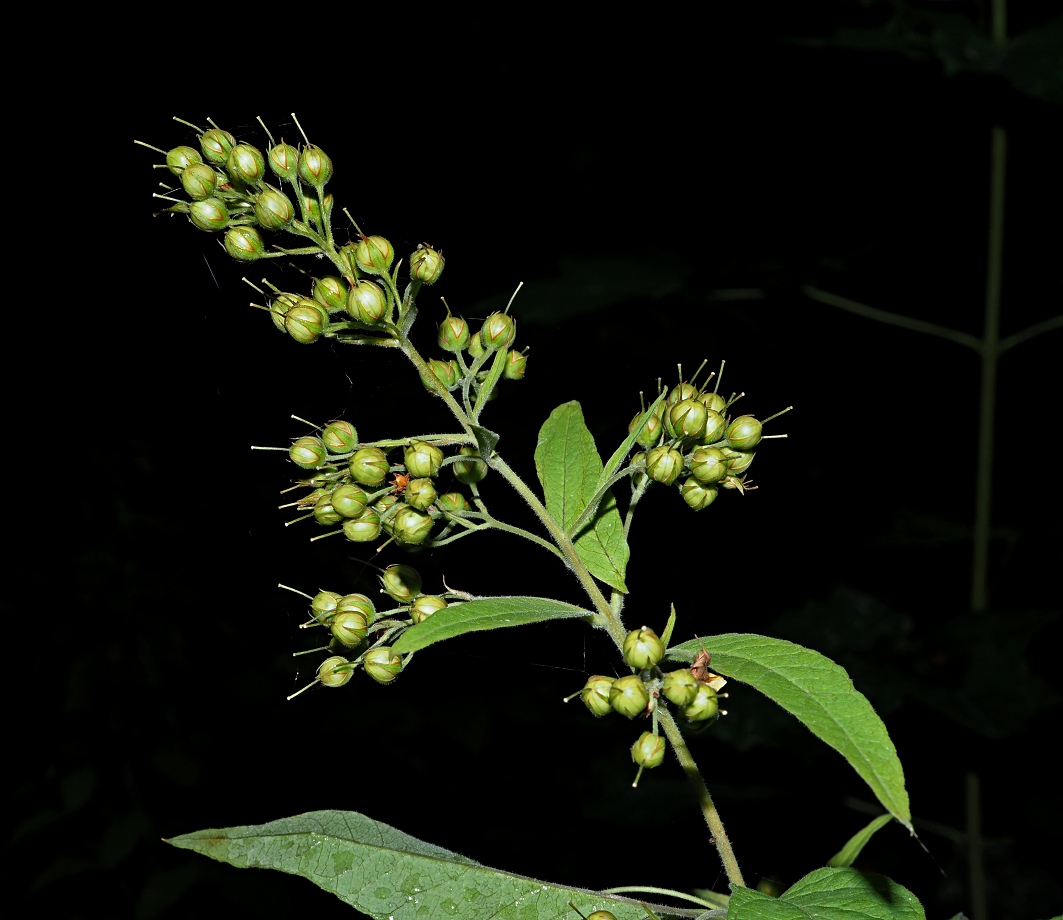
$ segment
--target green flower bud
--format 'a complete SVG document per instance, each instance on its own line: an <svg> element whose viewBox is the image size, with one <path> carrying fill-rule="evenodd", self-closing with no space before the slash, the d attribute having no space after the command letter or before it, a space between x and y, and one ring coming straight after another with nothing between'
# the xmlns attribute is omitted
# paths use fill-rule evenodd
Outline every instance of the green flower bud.
<svg viewBox="0 0 1063 920"><path fill-rule="evenodd" d="M309 219L321 226L323 222L321 207L316 195L304 195L303 198ZM333 197L331 193L324 195L325 219L327 219L331 214L333 203Z"/></svg>
<svg viewBox="0 0 1063 920"><path fill-rule="evenodd" d="M701 444L713 444L723 440L726 432L727 424L726 418L719 411L707 408L706 423L705 430L700 439Z"/></svg>
<svg viewBox="0 0 1063 920"><path fill-rule="evenodd" d="M336 611L340 595L333 592L322 591L315 595L311 602L311 611L315 619L321 623L326 623Z"/></svg>
<svg viewBox="0 0 1063 920"><path fill-rule="evenodd" d="M660 765L663 761L666 748L666 743L664 738L649 732L644 732L631 748L632 760L641 767L652 768Z"/></svg>
<svg viewBox="0 0 1063 920"><path fill-rule="evenodd" d="M297 166L297 173L302 180L315 189L324 186L332 176L333 168L330 158L319 148L313 145L309 145L302 150Z"/></svg>
<svg viewBox="0 0 1063 920"><path fill-rule="evenodd" d="M458 385L462 379L461 371L456 361L452 359L448 361L432 358L427 363L433 378L438 381L448 390ZM422 382L429 392L435 392L436 388L422 374Z"/></svg>
<svg viewBox="0 0 1063 920"><path fill-rule="evenodd" d="M709 684L699 684L695 698L691 703L679 710L682 717L689 721L703 721L716 718L719 708L717 693Z"/></svg>
<svg viewBox="0 0 1063 920"><path fill-rule="evenodd" d="M422 595L415 601L410 610L412 618L415 624L419 624L436 612L447 607L447 603L442 598L435 596Z"/></svg>
<svg viewBox="0 0 1063 920"><path fill-rule="evenodd" d="M728 471L726 457L721 449L701 446L695 449L690 456L689 467L691 472L700 483L717 483L726 477Z"/></svg>
<svg viewBox="0 0 1063 920"><path fill-rule="evenodd" d="M729 448L724 448L722 452L724 454L728 471L732 475L739 475L746 472L754 459L755 452L751 451L747 451L733 450Z"/></svg>
<svg viewBox="0 0 1063 920"><path fill-rule="evenodd" d="M467 322L462 318L449 314L440 325L438 330L437 339L439 346L446 351L456 353L462 351L468 346L471 336Z"/></svg>
<svg viewBox="0 0 1063 920"><path fill-rule="evenodd" d="M410 275L412 279L418 280L430 285L435 283L439 278L444 267L443 255L425 244L421 244L409 258Z"/></svg>
<svg viewBox="0 0 1063 920"><path fill-rule="evenodd" d="M223 201L215 197L211 197L201 200L193 201L189 207L189 216L192 223L199 229L210 232L215 232L225 229L228 224L229 216L228 210Z"/></svg>
<svg viewBox="0 0 1063 920"><path fill-rule="evenodd" d="M661 415L656 412L651 412L647 410L649 417L640 433L636 438L636 443L646 449L654 448L660 440L663 426ZM639 425L647 413L641 412L636 414L629 424L629 433Z"/></svg>
<svg viewBox="0 0 1063 920"><path fill-rule="evenodd" d="M363 666L367 674L378 683L385 684L394 681L402 670L402 660L390 647L382 646L368 651L363 660Z"/></svg>
<svg viewBox="0 0 1063 920"><path fill-rule="evenodd" d="M360 592L340 597L336 607L337 614L349 611L355 611L362 614L365 618L367 623L371 625L376 620L376 611L371 599Z"/></svg>
<svg viewBox="0 0 1063 920"><path fill-rule="evenodd" d="M283 192L270 187L255 198L255 217L259 224L266 229L271 230L282 229L294 219L295 215L293 204Z"/></svg>
<svg viewBox="0 0 1063 920"><path fill-rule="evenodd" d="M327 311L320 305L307 298L300 297L284 314L285 330L296 341L303 344L308 344L316 341L327 327L328 321Z"/></svg>
<svg viewBox="0 0 1063 920"><path fill-rule="evenodd" d="M264 241L256 228L249 226L230 227L223 238L224 246L228 254L235 259L242 261L253 261L260 257L265 251Z"/></svg>
<svg viewBox="0 0 1063 920"><path fill-rule="evenodd" d="M347 284L340 278L333 276L325 276L315 280L313 288L313 299L324 306L331 312L344 311L347 307L349 290Z"/></svg>
<svg viewBox="0 0 1063 920"><path fill-rule="evenodd" d="M358 611L348 610L344 612L337 612L332 618L329 624L333 637L346 647L358 646L365 638L368 630L368 623L364 614Z"/></svg>
<svg viewBox="0 0 1063 920"><path fill-rule="evenodd" d="M462 447L459 452L461 456L468 459L458 460L454 465L455 477L464 484L473 484L482 480L486 475L488 470L486 462L480 458L478 449L474 447Z"/></svg>
<svg viewBox="0 0 1063 920"><path fill-rule="evenodd" d="M655 632L644 625L641 629L630 631L623 642L623 655L625 663L634 668L641 670L654 667L663 657L665 650L663 644Z"/></svg>
<svg viewBox="0 0 1063 920"><path fill-rule="evenodd" d="M684 464L683 455L677 450L663 445L648 451L646 455L646 473L655 481L668 486L675 481L683 470Z"/></svg>
<svg viewBox="0 0 1063 920"><path fill-rule="evenodd" d="M681 494L683 499L689 507L696 511L702 510L712 504L718 493L718 486L710 483L701 483L694 477L688 477L681 487Z"/></svg>
<svg viewBox="0 0 1063 920"><path fill-rule="evenodd" d="M645 712L649 702L649 694L641 678L636 675L629 675L614 680L611 685L609 695L610 704L614 710L630 719Z"/></svg>
<svg viewBox="0 0 1063 920"><path fill-rule="evenodd" d="M595 717L601 717L613 711L610 701L610 693L613 680L607 676L593 675L587 681L580 693L580 698Z"/></svg>
<svg viewBox="0 0 1063 920"><path fill-rule="evenodd" d="M174 175L179 177L186 168L194 164L201 163L202 159L199 153L193 148L186 146L176 146L166 153L166 163L170 172Z"/></svg>
<svg viewBox="0 0 1063 920"><path fill-rule="evenodd" d="M289 451L289 457L295 464L304 469L315 469L323 464L327 457L327 450L322 440L312 436L303 436L294 441Z"/></svg>
<svg viewBox="0 0 1063 920"><path fill-rule="evenodd" d="M250 144L241 143L232 147L226 161L226 170L234 180L248 184L253 184L261 181L265 174L266 167L264 158L261 152Z"/></svg>
<svg viewBox="0 0 1063 920"><path fill-rule="evenodd" d="M297 303L299 299L297 295L283 293L276 296L270 304L270 309L271 317L275 326L281 331L286 331L285 322L285 317L288 311Z"/></svg>
<svg viewBox="0 0 1063 920"><path fill-rule="evenodd" d="M743 415L733 420L726 430L726 436L729 446L739 451L749 451L758 444L762 436L762 423L753 416Z"/></svg>
<svg viewBox="0 0 1063 920"><path fill-rule="evenodd" d="M412 567L405 565L390 565L384 572L380 579L383 591L400 604L410 603L421 594L422 580L418 572Z"/></svg>
<svg viewBox="0 0 1063 920"><path fill-rule="evenodd" d="M317 673L317 680L327 687L340 687L349 681L353 672L347 660L340 656L334 656L325 660L319 667Z"/></svg>
<svg viewBox="0 0 1063 920"><path fill-rule="evenodd" d="M339 249L338 254L341 264L345 267L344 276L350 279L356 279L361 276L361 272L355 260L356 244L349 242Z"/></svg>
<svg viewBox="0 0 1063 920"><path fill-rule="evenodd" d="M437 446L421 441L413 441L404 451L404 462L411 476L420 478L437 476L443 459L443 453Z"/></svg>
<svg viewBox="0 0 1063 920"><path fill-rule="evenodd" d="M315 504L313 510L313 516L318 523L324 525L330 525L341 522L344 518L333 506L330 494L325 494L320 497Z"/></svg>
<svg viewBox="0 0 1063 920"><path fill-rule="evenodd" d="M482 328L480 334L481 343L486 350L493 351L503 348L509 348L515 340L515 320L505 313L497 312L489 315Z"/></svg>
<svg viewBox="0 0 1063 920"><path fill-rule="evenodd" d="M393 494L387 494L377 501L372 506L380 515L382 519L386 517L391 519L398 510L398 506L402 504L397 496Z"/></svg>
<svg viewBox="0 0 1063 920"><path fill-rule="evenodd" d="M367 495L355 485L347 484L338 487L332 494L332 504L335 510L345 518L358 519L366 509Z"/></svg>
<svg viewBox="0 0 1063 920"><path fill-rule="evenodd" d="M228 132L217 128L210 128L199 139L202 152L205 160L212 164L221 166L226 163L230 152L236 144L234 136Z"/></svg>
<svg viewBox="0 0 1063 920"><path fill-rule="evenodd" d="M293 180L297 173L299 154L296 148L283 142L283 139L281 143L270 148L267 155L270 168L279 178L286 180Z"/></svg>
<svg viewBox="0 0 1063 920"><path fill-rule="evenodd" d="M371 325L378 323L386 315L388 304L388 299L384 289L375 283L370 281L358 279L350 289L347 302L347 310L350 315L361 322Z"/></svg>
<svg viewBox="0 0 1063 920"><path fill-rule="evenodd" d="M351 423L341 419L337 419L328 423L322 431L321 437L327 448L333 453L346 453L352 450L357 442L357 431Z"/></svg>
<svg viewBox="0 0 1063 920"><path fill-rule="evenodd" d="M418 544L422 542L428 537L434 522L430 516L408 505L397 511L391 523L392 533L400 540L409 544Z"/></svg>
<svg viewBox="0 0 1063 920"><path fill-rule="evenodd" d="M356 451L349 461L349 468L352 478L361 485L378 486L385 481L389 471L389 465L385 453L378 448L368 447Z"/></svg>
<svg viewBox="0 0 1063 920"><path fill-rule="evenodd" d="M194 163L183 170L181 174L181 181L184 191L192 198L196 200L203 200L212 196L217 186L217 177L215 171L205 163Z"/></svg>
<svg viewBox="0 0 1063 920"><path fill-rule="evenodd" d="M526 355L511 349L507 354L507 359L503 369L503 375L506 379L515 380L523 379L526 371L527 359Z"/></svg>
<svg viewBox="0 0 1063 920"><path fill-rule="evenodd" d="M369 542L377 539L381 531L380 517L373 509L366 509L359 518L344 520L342 527L345 537L353 542Z"/></svg>
<svg viewBox="0 0 1063 920"><path fill-rule="evenodd" d="M381 236L368 236L361 239L355 247L355 261L359 269L370 275L386 275L394 260L394 251L389 241Z"/></svg>
<svg viewBox="0 0 1063 920"><path fill-rule="evenodd" d="M459 492L451 492L437 496L435 504L442 511L451 512L449 513L471 511L472 507L463 494Z"/></svg>
<svg viewBox="0 0 1063 920"><path fill-rule="evenodd" d="M676 437L696 439L703 436L707 421L707 410L699 401L691 399L684 399L671 406L666 416L666 429Z"/></svg>
<svg viewBox="0 0 1063 920"><path fill-rule="evenodd" d="M726 407L726 400L716 392L706 392L701 394L698 398L707 409L717 412L718 414L722 414Z"/></svg>
<svg viewBox="0 0 1063 920"><path fill-rule="evenodd" d="M481 332L477 332L476 334L471 336L470 340L467 347L470 357L477 358L484 354L485 350L481 338Z"/></svg>
<svg viewBox="0 0 1063 920"><path fill-rule="evenodd" d="M664 678L662 692L667 699L678 707L684 707L690 705L696 698L700 685L692 672L685 668L667 673Z"/></svg>
<svg viewBox="0 0 1063 920"><path fill-rule="evenodd" d="M698 389L690 383L685 381L672 389L665 401L668 408L677 404L682 401L698 398Z"/></svg>
<svg viewBox="0 0 1063 920"><path fill-rule="evenodd" d="M437 494L431 479L425 478L418 478L410 481L407 485L405 491L405 499L407 504L420 511L427 511L430 505L436 500Z"/></svg>

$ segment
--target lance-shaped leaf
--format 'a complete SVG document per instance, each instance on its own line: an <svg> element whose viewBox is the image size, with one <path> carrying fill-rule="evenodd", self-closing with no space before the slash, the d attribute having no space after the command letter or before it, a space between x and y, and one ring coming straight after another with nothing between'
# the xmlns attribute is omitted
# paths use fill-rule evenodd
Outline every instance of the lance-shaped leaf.
<svg viewBox="0 0 1063 920"><path fill-rule="evenodd" d="M637 901L546 883L485 867L463 856L425 842L355 812L318 811L261 825L205 830L172 838L168 842L240 868L268 868L303 876L375 920L392 920L406 916L453 917L462 920L568 920L577 916L567 904L571 900L585 915L606 908L620 920L646 920L646 913ZM702 911L655 907L654 913L691 920Z"/></svg>
<svg viewBox="0 0 1063 920"><path fill-rule="evenodd" d="M748 634L727 634L688 641L668 649L667 657L677 660L692 660L703 647L711 654L711 669L729 678L751 685L798 718L818 737L843 755L870 787L884 807L911 831L911 819L902 766L885 726L864 695L856 690L844 669L819 653L787 641Z"/></svg>
<svg viewBox="0 0 1063 920"><path fill-rule="evenodd" d="M566 532L595 495L603 466L592 436L586 426L579 402L572 401L556 408L541 428L535 454L536 471L543 488L546 508ZM629 552L615 498L607 492L592 521L574 539L575 550L592 575L616 590L627 593L624 580Z"/></svg>
<svg viewBox="0 0 1063 920"><path fill-rule="evenodd" d="M855 920L925 920L925 914L918 900L906 889L883 876L845 868L824 868L813 872L801 879L777 899L755 890L733 886L726 920Z"/></svg>
<svg viewBox="0 0 1063 920"><path fill-rule="evenodd" d="M511 596L478 599L460 603L454 603L430 616L419 624L408 629L393 646L395 653L404 654L421 649L440 641L467 633L522 625L549 620L576 617L594 617L595 612L548 598Z"/></svg>
<svg viewBox="0 0 1063 920"><path fill-rule="evenodd" d="M845 867L850 867L860 854L867 843L876 832L893 820L892 814L884 814L874 819L854 835L850 839L841 850L828 861L827 865L832 868Z"/></svg>

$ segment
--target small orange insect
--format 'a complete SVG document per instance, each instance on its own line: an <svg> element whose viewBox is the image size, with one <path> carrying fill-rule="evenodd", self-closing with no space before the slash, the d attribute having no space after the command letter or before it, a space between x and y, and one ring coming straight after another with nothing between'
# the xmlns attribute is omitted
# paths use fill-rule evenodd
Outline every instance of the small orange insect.
<svg viewBox="0 0 1063 920"><path fill-rule="evenodd" d="M397 473L391 481L391 485L393 486L392 492L395 494L400 494L404 492L411 478L409 475L405 474Z"/></svg>

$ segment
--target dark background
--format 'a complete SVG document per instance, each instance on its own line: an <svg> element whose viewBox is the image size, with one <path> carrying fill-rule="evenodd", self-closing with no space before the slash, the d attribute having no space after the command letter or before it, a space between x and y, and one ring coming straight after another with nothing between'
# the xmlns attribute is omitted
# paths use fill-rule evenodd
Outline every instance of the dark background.
<svg viewBox="0 0 1063 920"><path fill-rule="evenodd" d="M990 612L972 615L969 600L979 362L973 350L834 310L800 294L803 284L979 335L984 299L991 126L1008 129L1003 335L1059 313L1059 26L1043 9L1014 5L1008 30L1021 39L1004 55L982 39L985 11L974 3L869 3L769 6L757 20L676 25L695 34L667 47L635 29L613 54L569 55L556 39L527 67L499 59L393 85L353 69L328 108L282 91L273 110L233 93L206 110L192 93L121 114L119 132L166 148L195 138L169 115L216 123L264 147L254 115L292 142L291 108L338 170L330 189L366 231L388 236L402 255L428 240L448 258L440 284L422 294L418 337L430 355L440 296L471 321L504 306L517 282L518 346L531 346L527 380L506 385L485 420L503 435L498 450L531 481L536 430L557 403L578 398L604 455L622 438L642 391L725 357L724 391L745 390L742 409L763 416L794 403L751 470L760 489L693 515L672 492L652 491L635 518L627 622L661 627L674 602L678 636L757 632L802 642L841 662L885 719L902 759L923 849L897 825L879 832L857 863L911 888L934 920L971 910L964 830L966 776L981 778L989 916L1043 920L1063 908L1056 834L1061 798L1048 751L1058 727L1060 485L1049 437L1055 426L1059 331L1020 345L1000 361ZM182 218L151 217L156 154L132 148L117 216L126 228L123 248L97 262L86 287L105 293L106 338L80 368L76 483L63 500L75 527L62 575L37 587L76 605L78 627L33 667L35 717L10 788L8 859L20 913L53 916L348 916L341 903L299 878L228 868L161 844L160 837L328 808L355 810L500 868L588 888L635 883L727 890L683 777L671 758L632 792L628 748L639 727L559 703L591 674L620 667L604 636L573 622L459 639L423 653L395 685L382 689L359 675L344 689L284 698L312 677L319 656L290 657L313 643L299 598L274 587L375 592L367 550L336 540L309 545L310 522L284 529L276 495L294 476L282 454L248 451L249 445L285 445L306 428L289 417L350 419L366 441L445 427L447 417L396 353L291 342L245 304L258 298L239 277L304 291L306 279L278 263L242 268ZM750 689L732 686L728 718L692 744L750 883L789 884L826 861L866 820L871 794L844 761ZM480 594L532 593L581 602L579 588L552 557L521 540L492 537L410 557L390 546L371 563L412 562L432 592L447 584ZM483 485L495 513L528 517L497 479Z"/></svg>

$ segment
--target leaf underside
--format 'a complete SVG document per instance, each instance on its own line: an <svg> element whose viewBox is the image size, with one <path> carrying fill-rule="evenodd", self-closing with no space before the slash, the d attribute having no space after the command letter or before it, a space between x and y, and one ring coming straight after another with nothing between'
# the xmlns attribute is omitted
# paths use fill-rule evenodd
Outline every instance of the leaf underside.
<svg viewBox="0 0 1063 920"><path fill-rule="evenodd" d="M726 920L855 920L925 920L925 914L918 900L906 889L883 876L847 868L822 868L807 875L776 899L755 890L733 886Z"/></svg>
<svg viewBox="0 0 1063 920"><path fill-rule="evenodd" d="M711 654L711 669L724 676L752 686L799 719L819 738L842 754L869 786L883 806L911 832L911 817L902 766L884 724L863 694L856 690L844 669L819 653L787 641L748 634L727 634L693 640L668 649L667 658L690 662L703 647Z"/></svg>
<svg viewBox="0 0 1063 920"><path fill-rule="evenodd" d="M637 901L546 883L485 867L463 856L423 841L355 812L318 811L259 825L205 830L169 839L171 844L241 868L267 868L303 876L375 920L398 920L420 916L460 918L464 920L571 920L576 916L568 904L569 899L586 915L595 910L608 909L620 920L646 920L646 913ZM702 911L656 907L654 913L691 920Z"/></svg>

